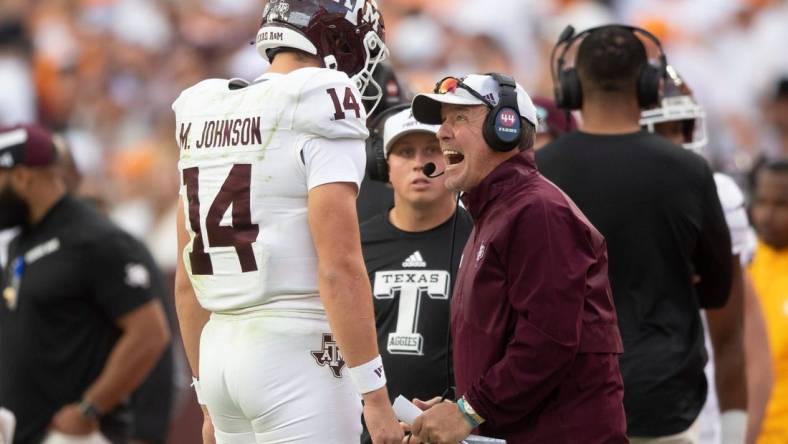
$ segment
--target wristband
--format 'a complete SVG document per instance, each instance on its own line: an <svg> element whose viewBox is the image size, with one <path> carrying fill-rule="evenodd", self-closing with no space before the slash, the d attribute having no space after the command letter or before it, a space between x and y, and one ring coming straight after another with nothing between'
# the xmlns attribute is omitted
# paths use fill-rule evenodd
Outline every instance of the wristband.
<svg viewBox="0 0 788 444"><path fill-rule="evenodd" d="M195 393L196 393L197 401L200 406L205 405L205 401L204 403L201 392L201 388L199 379L195 377L192 377L192 382L191 386L194 387Z"/></svg>
<svg viewBox="0 0 788 444"><path fill-rule="evenodd" d="M747 427L748 416L746 411L738 409L730 409L722 412L720 418L723 444L740 444L745 442L746 431Z"/></svg>
<svg viewBox="0 0 788 444"><path fill-rule="evenodd" d="M381 388L386 385L386 378L381 356L379 355L364 364L349 369L350 376L359 394L363 395Z"/></svg>
<svg viewBox="0 0 788 444"><path fill-rule="evenodd" d="M81 415L87 419L93 420L98 419L101 413L95 404L83 398L78 405L79 410Z"/></svg>
<svg viewBox="0 0 788 444"><path fill-rule="evenodd" d="M457 402L457 405L460 411L472 427L472 428L476 428L485 421L473 408L463 395Z"/></svg>

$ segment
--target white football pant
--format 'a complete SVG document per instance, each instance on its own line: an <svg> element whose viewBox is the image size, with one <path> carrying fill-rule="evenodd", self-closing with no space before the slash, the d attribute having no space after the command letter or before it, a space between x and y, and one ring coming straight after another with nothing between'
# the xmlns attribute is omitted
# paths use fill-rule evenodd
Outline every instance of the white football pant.
<svg viewBox="0 0 788 444"><path fill-rule="evenodd" d="M238 315L212 314L202 333L200 344L200 373L201 393L214 425L217 444L273 444L286 443L309 444L346 444L359 442L361 431L362 400L355 390L330 334L328 322L323 318L270 310Z"/></svg>

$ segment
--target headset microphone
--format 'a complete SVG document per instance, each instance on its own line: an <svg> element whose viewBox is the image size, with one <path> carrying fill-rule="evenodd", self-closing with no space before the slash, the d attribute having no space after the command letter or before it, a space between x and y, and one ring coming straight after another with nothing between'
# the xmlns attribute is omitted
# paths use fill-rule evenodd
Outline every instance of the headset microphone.
<svg viewBox="0 0 788 444"><path fill-rule="evenodd" d="M428 162L423 166L422 170L424 175L429 178L435 178L440 176L444 174L445 170L442 172L437 174L433 174L437 168L434 162Z"/></svg>
<svg viewBox="0 0 788 444"><path fill-rule="evenodd" d="M568 25L562 32L559 37L558 40L559 43L563 43L569 41L575 34L575 30L573 26L572 25Z"/></svg>

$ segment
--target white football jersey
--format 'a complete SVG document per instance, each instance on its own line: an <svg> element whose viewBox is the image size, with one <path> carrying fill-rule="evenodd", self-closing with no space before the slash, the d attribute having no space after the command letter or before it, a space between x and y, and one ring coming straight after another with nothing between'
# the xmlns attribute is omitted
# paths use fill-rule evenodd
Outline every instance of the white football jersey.
<svg viewBox="0 0 788 444"><path fill-rule="evenodd" d="M730 233L732 245L732 253L744 256L750 256L755 247L749 240L750 227L746 211L744 195L739 187L731 177L721 173L714 173L714 177L720 202L724 212L725 217Z"/></svg>
<svg viewBox="0 0 788 444"><path fill-rule="evenodd" d="M746 212L744 196L741 190L732 178L722 173L714 173L714 177L718 195L730 233L732 246L732 255L741 255L743 262L745 257L750 257L755 246L750 240L750 228ZM708 384L707 398L698 420L701 444L721 444L722 438L719 404L715 381L714 351L711 342L706 316L704 312L702 317L706 347L708 354L708 360L704 370Z"/></svg>
<svg viewBox="0 0 788 444"><path fill-rule="evenodd" d="M176 117L176 139L180 147L181 197L184 203L186 226L190 239L181 255L200 305L213 312L232 312L274 303L278 310L322 310L318 295L317 259L307 220L307 196L309 189L328 182L354 182L358 185L363 178L364 142L368 134L365 124L366 115L358 91L345 73L321 68L302 68L287 74L266 73L248 86L221 79L206 80L184 91L173 104Z"/></svg>

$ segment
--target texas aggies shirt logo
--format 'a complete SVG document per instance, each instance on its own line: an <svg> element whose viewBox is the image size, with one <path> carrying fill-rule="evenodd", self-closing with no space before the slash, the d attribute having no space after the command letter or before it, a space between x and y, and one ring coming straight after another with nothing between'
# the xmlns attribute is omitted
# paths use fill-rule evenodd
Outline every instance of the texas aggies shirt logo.
<svg viewBox="0 0 788 444"><path fill-rule="evenodd" d="M450 277L448 271L440 270L403 269L397 270L376 271L372 290L374 298L380 300L396 300L398 305L397 322L394 331L389 331L387 342L387 351L391 354L423 355L424 338L419 329L420 323L419 319L423 304L427 299L434 300L448 300L450 292ZM416 251L402 263L402 267L426 266L421 253Z"/></svg>
<svg viewBox="0 0 788 444"><path fill-rule="evenodd" d="M310 352L316 361L318 365L322 367L327 365L330 369L334 377L338 378L342 377L341 372L345 364L338 347L337 343L333 340L333 336L329 333L324 333L322 339L322 349L318 351L312 351Z"/></svg>

